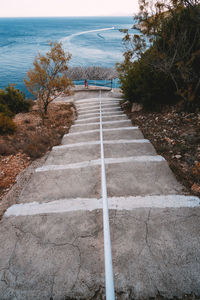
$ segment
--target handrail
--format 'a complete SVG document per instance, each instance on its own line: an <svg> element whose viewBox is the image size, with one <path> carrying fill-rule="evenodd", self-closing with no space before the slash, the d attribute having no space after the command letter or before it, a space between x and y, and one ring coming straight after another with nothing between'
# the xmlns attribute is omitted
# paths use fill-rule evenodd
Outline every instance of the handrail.
<svg viewBox="0 0 200 300"><path fill-rule="evenodd" d="M104 253L105 275L106 300L115 300L114 287L113 269L112 262L112 255L111 248L110 231L109 220L108 205L107 192L106 177L105 166L104 153L103 138L102 117L102 108L101 93L101 89L99 93L100 109L100 132L101 154L101 186L102 190L103 208L103 217L104 239Z"/></svg>

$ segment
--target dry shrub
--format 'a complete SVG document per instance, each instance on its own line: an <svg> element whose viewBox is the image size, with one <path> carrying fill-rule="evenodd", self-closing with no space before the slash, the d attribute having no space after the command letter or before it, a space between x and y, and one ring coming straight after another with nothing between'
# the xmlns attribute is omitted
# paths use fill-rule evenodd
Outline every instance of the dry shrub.
<svg viewBox="0 0 200 300"><path fill-rule="evenodd" d="M28 144L24 145L23 152L27 154L30 157L34 159L37 158L41 157L46 151L46 147L44 145L40 144L35 144L36 143L32 144Z"/></svg>
<svg viewBox="0 0 200 300"><path fill-rule="evenodd" d="M8 134L6 133L10 134L14 133L15 129L16 131L16 126L12 119L10 117L3 115L5 114L0 113L0 134Z"/></svg>
<svg viewBox="0 0 200 300"><path fill-rule="evenodd" d="M17 125L17 129L14 135L10 136L6 135L0 137L0 143L2 142L3 147L0 146L0 154L3 155L12 154L16 153L20 151L26 154L33 159L40 157L53 146L59 144L63 135L68 132L74 118L74 108L73 104L60 104L52 103L49 108L48 115L43 124L42 124L40 115L38 110L35 109L34 111L24 114L20 114L16 115L15 120ZM73 106L73 110L71 109Z"/></svg>
<svg viewBox="0 0 200 300"><path fill-rule="evenodd" d="M15 151L15 150L12 145L9 144L9 145L5 142L7 141L4 141L0 143L0 155L5 155L3 156L8 155L10 155L16 152Z"/></svg>

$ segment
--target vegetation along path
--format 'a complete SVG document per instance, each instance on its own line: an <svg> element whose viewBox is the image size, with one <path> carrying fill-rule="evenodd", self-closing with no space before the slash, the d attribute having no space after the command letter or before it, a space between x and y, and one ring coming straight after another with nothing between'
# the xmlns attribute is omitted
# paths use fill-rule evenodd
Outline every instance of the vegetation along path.
<svg viewBox="0 0 200 300"><path fill-rule="evenodd" d="M1 221L0 232L0 299L103 299L105 291L103 230L102 213L101 186L100 109L98 93L93 92L93 99L82 92L77 94L74 99L78 112L78 118L68 134L63 137L62 144L53 148L43 166L35 170L35 173L22 191L17 204L9 208ZM199 198L185 195L182 187L176 180L164 158L157 155L151 143L145 139L138 127L134 127L122 111L119 104L120 99L114 94L106 92L102 97L103 135L109 209L115 292L118 299L137 299L161 296L168 298L190 295L200 295L200 238L199 234L200 218Z"/></svg>

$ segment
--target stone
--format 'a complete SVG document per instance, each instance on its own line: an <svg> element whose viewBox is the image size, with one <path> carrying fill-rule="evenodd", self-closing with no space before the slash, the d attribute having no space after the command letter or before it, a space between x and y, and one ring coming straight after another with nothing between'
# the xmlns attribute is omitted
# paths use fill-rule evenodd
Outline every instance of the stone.
<svg viewBox="0 0 200 300"><path fill-rule="evenodd" d="M199 185L195 183L195 184L192 185L191 190L196 193L200 193L200 186Z"/></svg>
<svg viewBox="0 0 200 300"><path fill-rule="evenodd" d="M142 110L143 108L143 106L142 105L137 103L134 103L132 104L131 113L136 112L138 112Z"/></svg>

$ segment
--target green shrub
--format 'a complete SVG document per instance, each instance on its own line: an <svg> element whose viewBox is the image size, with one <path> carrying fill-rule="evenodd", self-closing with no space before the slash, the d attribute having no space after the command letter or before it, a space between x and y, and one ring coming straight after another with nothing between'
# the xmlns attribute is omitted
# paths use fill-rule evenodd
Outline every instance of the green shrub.
<svg viewBox="0 0 200 300"><path fill-rule="evenodd" d="M2 113L0 113L0 134L8 134L6 133L10 134L14 133L15 129L16 131L16 126L12 119L10 117L6 116Z"/></svg>
<svg viewBox="0 0 200 300"><path fill-rule="evenodd" d="M7 116L9 117L13 117L14 115L9 109L7 105L0 103L0 113L2 113Z"/></svg>
<svg viewBox="0 0 200 300"><path fill-rule="evenodd" d="M120 78L121 86L125 99L131 102L135 102L143 104L145 110L160 110L163 105L168 105L172 104L176 102L178 98L175 94L175 87L171 79L162 72L155 71L152 67L153 62L155 58L153 50L149 50L137 61L133 62L132 67L128 69Z"/></svg>
<svg viewBox="0 0 200 300"><path fill-rule="evenodd" d="M20 112L25 112L29 111L31 104L31 102L27 101L25 98L25 97L24 93L21 92L12 85L10 85L4 90L0 90L0 104L7 107L8 110L4 111L0 111L5 113L7 116L7 112L9 116L9 111L10 111L14 114L16 114Z"/></svg>

